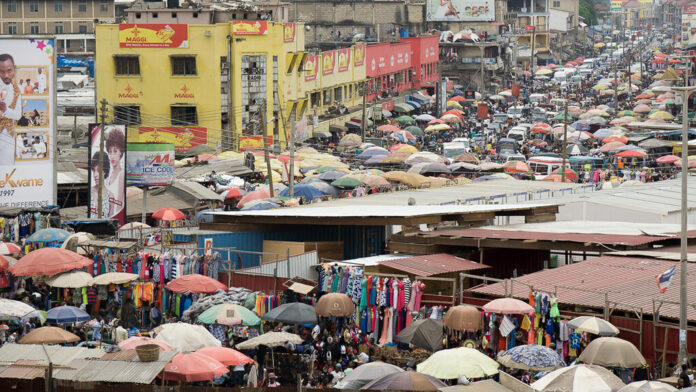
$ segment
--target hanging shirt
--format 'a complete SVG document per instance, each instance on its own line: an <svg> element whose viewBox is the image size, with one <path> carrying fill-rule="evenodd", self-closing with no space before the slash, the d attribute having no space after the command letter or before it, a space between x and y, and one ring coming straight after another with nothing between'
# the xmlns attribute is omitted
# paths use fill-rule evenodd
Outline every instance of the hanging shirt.
<svg viewBox="0 0 696 392"><path fill-rule="evenodd" d="M569 335L570 347L572 349L579 349L581 344L581 336L578 332L574 332Z"/></svg>

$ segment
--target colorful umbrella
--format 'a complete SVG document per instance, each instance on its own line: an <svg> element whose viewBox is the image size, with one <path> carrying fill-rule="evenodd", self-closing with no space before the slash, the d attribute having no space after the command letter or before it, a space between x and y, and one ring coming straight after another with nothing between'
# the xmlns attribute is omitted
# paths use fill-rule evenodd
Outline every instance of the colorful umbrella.
<svg viewBox="0 0 696 392"><path fill-rule="evenodd" d="M504 366L509 368L539 371L550 371L566 366L559 354L554 350L547 347L534 344L527 344L518 346L498 354L497 361Z"/></svg>
<svg viewBox="0 0 696 392"><path fill-rule="evenodd" d="M164 371L164 378L168 380L184 381L188 382L199 381L209 381L216 377L220 377L230 371L225 365L214 359L206 355L193 352L188 354L179 353L174 357L170 363L165 366Z"/></svg>
<svg viewBox="0 0 696 392"><path fill-rule="evenodd" d="M345 176L343 177L338 179L332 182L331 181L331 185L338 188L347 189L352 189L358 187L362 185L361 181L353 177L349 176Z"/></svg>
<svg viewBox="0 0 696 392"><path fill-rule="evenodd" d="M48 228L46 229L42 229L34 233L27 238L25 242L28 243L41 243L62 242L66 240L70 235L70 233L64 230L56 228Z"/></svg>
<svg viewBox="0 0 696 392"><path fill-rule="evenodd" d="M390 124L384 124L386 125L381 125L377 127L377 130L385 132L392 132L402 130L398 127ZM403 117L407 117L411 118L408 116L401 116Z"/></svg>
<svg viewBox="0 0 696 392"><path fill-rule="evenodd" d="M214 323L231 326L234 325L242 325L253 326L261 324L261 319L252 311L240 305L229 303L225 304L219 304L211 307L198 316L198 321L205 324L214 324Z"/></svg>
<svg viewBox="0 0 696 392"><path fill-rule="evenodd" d="M443 323L446 327L452 330L474 332L482 329L482 322L481 311L475 307L470 305L459 305L450 308L444 316Z"/></svg>
<svg viewBox="0 0 696 392"><path fill-rule="evenodd" d="M680 160L681 158L677 156L673 155L666 155L656 159L656 163L661 164L669 164L674 163Z"/></svg>
<svg viewBox="0 0 696 392"><path fill-rule="evenodd" d="M396 118L395 121L400 123L409 124L414 122L414 120L411 116L405 115L403 115Z"/></svg>
<svg viewBox="0 0 696 392"><path fill-rule="evenodd" d="M517 161L509 161L505 163L504 162L503 167L506 171L516 173L526 173L531 171L529 167L525 162Z"/></svg>
<svg viewBox="0 0 696 392"><path fill-rule="evenodd" d="M12 243L6 242L0 242L0 255L15 255L21 253L21 249L16 245Z"/></svg>
<svg viewBox="0 0 696 392"><path fill-rule="evenodd" d="M256 190L248 193L238 202L237 207L240 208L244 207L245 204L252 201L270 198L270 194L268 189L263 189L259 190Z"/></svg>
<svg viewBox="0 0 696 392"><path fill-rule="evenodd" d="M578 174L570 168L566 167L565 170L565 175L566 179L568 179L572 181L576 181L578 178ZM557 170L552 171L551 175L558 175L562 177L562 173L561 168L555 169Z"/></svg>
<svg viewBox="0 0 696 392"><path fill-rule="evenodd" d="M549 124L545 123L536 123L531 129L531 133L547 134L551 132L551 127Z"/></svg>
<svg viewBox="0 0 696 392"><path fill-rule="evenodd" d="M92 260L79 255L74 252L59 248L46 247L32 251L23 257L16 263L8 268L9 272L17 276L33 276L52 275L71 270L86 267L94 263Z"/></svg>
<svg viewBox="0 0 696 392"><path fill-rule="evenodd" d="M644 152L642 151L630 150L626 150L620 152L616 154L616 156L621 157L644 157L648 155Z"/></svg>
<svg viewBox="0 0 696 392"><path fill-rule="evenodd" d="M171 208L161 208L152 213L152 218L165 221L184 220L186 217L182 212L177 209Z"/></svg>
<svg viewBox="0 0 696 392"><path fill-rule="evenodd" d="M206 276L198 274L188 274L171 281L164 287L169 290L178 293L213 293L218 290L226 291L228 289L226 285L216 280Z"/></svg>

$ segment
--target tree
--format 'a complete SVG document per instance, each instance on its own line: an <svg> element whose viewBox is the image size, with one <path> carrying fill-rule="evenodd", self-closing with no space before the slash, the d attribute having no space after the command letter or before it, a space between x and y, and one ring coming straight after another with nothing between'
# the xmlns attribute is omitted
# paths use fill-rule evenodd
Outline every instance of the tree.
<svg viewBox="0 0 696 392"><path fill-rule="evenodd" d="M589 25L593 25L597 23L597 19L595 6L596 2L593 0L580 0L579 5L579 13L582 18L584 18L585 23Z"/></svg>

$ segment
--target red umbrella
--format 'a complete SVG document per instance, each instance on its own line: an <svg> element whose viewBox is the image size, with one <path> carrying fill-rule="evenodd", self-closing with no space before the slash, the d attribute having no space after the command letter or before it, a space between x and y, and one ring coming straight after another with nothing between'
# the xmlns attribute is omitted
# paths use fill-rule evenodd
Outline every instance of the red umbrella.
<svg viewBox="0 0 696 392"><path fill-rule="evenodd" d="M435 119L428 122L428 125L440 124L444 124L445 122L443 120L439 119Z"/></svg>
<svg viewBox="0 0 696 392"><path fill-rule="evenodd" d="M186 218L182 212L177 209L171 208L161 208L152 213L152 218L166 221L181 220Z"/></svg>
<svg viewBox="0 0 696 392"><path fill-rule="evenodd" d="M173 280L166 285L165 288L176 293L213 293L217 290L227 290L227 286L224 284L216 280L206 276L198 274L189 274Z"/></svg>
<svg viewBox="0 0 696 392"><path fill-rule="evenodd" d="M391 151L395 151L403 147L409 146L406 144L400 143L392 146L387 150Z"/></svg>
<svg viewBox="0 0 696 392"><path fill-rule="evenodd" d="M400 131L401 129L393 125L389 124L385 124L377 127L377 130L385 132L393 132Z"/></svg>
<svg viewBox="0 0 696 392"><path fill-rule="evenodd" d="M612 142L620 142L624 144L628 144L628 138L625 136L613 135L608 137L607 137L602 140L602 143L606 144Z"/></svg>
<svg viewBox="0 0 696 392"><path fill-rule="evenodd" d="M187 354L179 353L173 358L172 362L166 365L164 369L165 379L190 382L195 381L207 381L211 380L215 377L220 377L230 370L225 365L214 359L206 355L194 352Z"/></svg>
<svg viewBox="0 0 696 392"><path fill-rule="evenodd" d="M509 161L502 165L504 169L509 172L524 173L530 172L531 171L529 167L525 162L517 161Z"/></svg>
<svg viewBox="0 0 696 392"><path fill-rule="evenodd" d="M680 64L683 62L679 59L671 59L673 60L669 60L669 64Z"/></svg>
<svg viewBox="0 0 696 392"><path fill-rule="evenodd" d="M680 160L681 158L677 156L673 155L666 155L656 159L656 163L661 164L667 164L674 163Z"/></svg>
<svg viewBox="0 0 696 392"><path fill-rule="evenodd" d="M647 154L643 152L639 151L631 150L626 150L616 154L616 156L621 157L645 157Z"/></svg>
<svg viewBox="0 0 696 392"><path fill-rule="evenodd" d="M546 123L537 123L532 127L531 132L534 133L546 134L550 133L551 129L550 125Z"/></svg>
<svg viewBox="0 0 696 392"><path fill-rule="evenodd" d="M10 262L6 259L4 257L0 256L0 271L7 269L10 266Z"/></svg>
<svg viewBox="0 0 696 392"><path fill-rule="evenodd" d="M625 146L625 143L620 142L618 141L615 141L607 143L600 148L600 152L609 152L614 151L620 147Z"/></svg>
<svg viewBox="0 0 696 392"><path fill-rule="evenodd" d="M217 158L217 156L212 154L199 154L197 158L199 162L211 161Z"/></svg>
<svg viewBox="0 0 696 392"><path fill-rule="evenodd" d="M144 345L150 344L154 344L159 346L161 350L168 351L175 351L171 346L160 340L147 337L134 336L118 343L118 347L122 350L134 349L139 346Z"/></svg>
<svg viewBox="0 0 696 392"><path fill-rule="evenodd" d="M238 351L230 348L209 346L200 349L194 352L211 357L226 366L235 366L249 364L255 362L250 358Z"/></svg>
<svg viewBox="0 0 696 392"><path fill-rule="evenodd" d="M287 155L282 155L278 157L277 156L277 160L284 163L289 163L290 159L291 158ZM298 161L301 159L296 158L293 160Z"/></svg>
<svg viewBox="0 0 696 392"><path fill-rule="evenodd" d="M45 247L29 253L23 257L16 263L9 267L9 272L17 276L33 276L52 275L72 270L86 267L93 263L93 261L74 252L65 249L48 247Z"/></svg>
<svg viewBox="0 0 696 392"><path fill-rule="evenodd" d="M241 192L238 188L232 188L227 191L227 193L225 199L241 199L243 196Z"/></svg>
<svg viewBox="0 0 696 392"><path fill-rule="evenodd" d="M465 102L467 101L466 98L465 98L461 96L455 96L451 98L447 101L461 102Z"/></svg>
<svg viewBox="0 0 696 392"><path fill-rule="evenodd" d="M20 247L12 243L6 242L1 242L0 245L0 255L9 255L22 253Z"/></svg>
<svg viewBox="0 0 696 392"><path fill-rule="evenodd" d="M562 180L562 176L560 175L555 174L553 175L549 175L543 178L541 181L550 182L559 182L557 183L563 182ZM573 181L567 178L566 177L566 182L568 183L572 183Z"/></svg>
<svg viewBox="0 0 696 392"><path fill-rule="evenodd" d="M238 202L237 207L241 208L247 203L251 201L265 199L270 198L270 194L268 189L262 189L256 190L251 192L247 194Z"/></svg>
<svg viewBox="0 0 696 392"><path fill-rule="evenodd" d="M653 59L653 63L656 63L661 64L666 63L666 60L664 58L660 57Z"/></svg>
<svg viewBox="0 0 696 392"><path fill-rule="evenodd" d="M565 169L566 179L570 179L571 181L575 181L579 178L578 177L577 173L571 169L566 167ZM562 172L560 167L551 173L551 175L557 175L562 176Z"/></svg>
<svg viewBox="0 0 696 392"><path fill-rule="evenodd" d="M449 114L455 115L460 118L462 118L464 117L461 111L456 109L451 109L453 110L449 110L443 113L441 117Z"/></svg>
<svg viewBox="0 0 696 392"><path fill-rule="evenodd" d="M696 161L689 161L688 166L688 168L696 168ZM681 161L677 161L676 160L675 165L680 167L681 165Z"/></svg>

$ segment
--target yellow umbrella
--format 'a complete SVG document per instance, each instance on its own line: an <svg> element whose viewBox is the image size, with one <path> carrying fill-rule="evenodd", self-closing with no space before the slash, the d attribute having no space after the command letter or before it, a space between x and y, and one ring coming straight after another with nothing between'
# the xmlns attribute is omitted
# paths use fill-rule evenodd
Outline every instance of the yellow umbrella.
<svg viewBox="0 0 696 392"><path fill-rule="evenodd" d="M657 111L647 117L650 119L659 119L668 121L674 119L673 115L665 111Z"/></svg>
<svg viewBox="0 0 696 392"><path fill-rule="evenodd" d="M598 49L602 48L606 46L606 44L602 42L594 44L594 48L597 49Z"/></svg>
<svg viewBox="0 0 696 392"><path fill-rule="evenodd" d="M233 151L226 151L217 155L218 158L225 159L243 159L243 155L240 153Z"/></svg>
<svg viewBox="0 0 696 392"><path fill-rule="evenodd" d="M598 84L592 87L593 91L594 90L600 91L605 90L609 88L610 87L604 84Z"/></svg>
<svg viewBox="0 0 696 392"><path fill-rule="evenodd" d="M402 147L397 150L399 152L413 154L413 153L417 153L418 151L416 148L410 145L407 145Z"/></svg>
<svg viewBox="0 0 696 392"><path fill-rule="evenodd" d="M467 379L487 377L498 373L499 364L495 361L484 354L475 349L464 347L438 351L434 353L425 361L417 365L417 371L440 379L457 379L464 375Z"/></svg>
<svg viewBox="0 0 696 392"><path fill-rule="evenodd" d="M447 103L447 107L448 109L455 108L461 110L464 108L457 102L455 101L448 101Z"/></svg>
<svg viewBox="0 0 696 392"><path fill-rule="evenodd" d="M540 69L534 74L537 75L548 75L553 73L553 71L549 69L545 68L541 69Z"/></svg>
<svg viewBox="0 0 696 392"><path fill-rule="evenodd" d="M423 131L427 132L431 132L445 130L449 130L451 127L449 125L445 124L436 124L429 126Z"/></svg>

